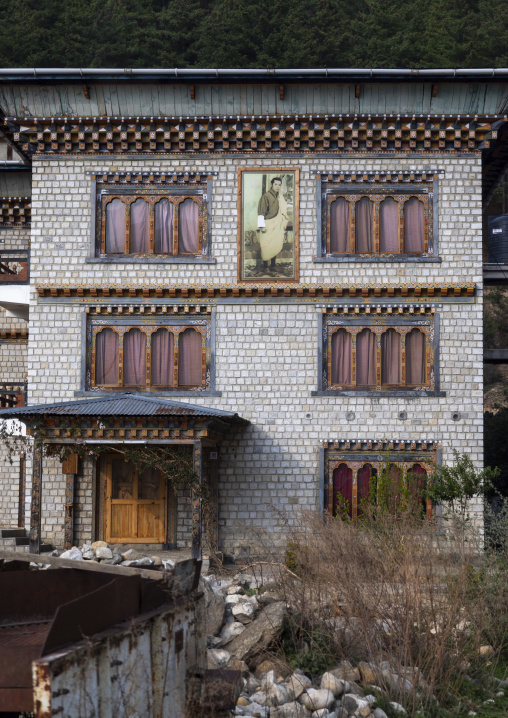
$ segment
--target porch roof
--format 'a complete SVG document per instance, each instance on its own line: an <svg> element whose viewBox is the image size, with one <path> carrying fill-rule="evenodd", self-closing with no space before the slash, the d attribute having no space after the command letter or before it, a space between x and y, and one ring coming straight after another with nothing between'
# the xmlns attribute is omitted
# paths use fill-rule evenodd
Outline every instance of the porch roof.
<svg viewBox="0 0 508 718"><path fill-rule="evenodd" d="M228 424L247 425L249 421L241 417L236 413L138 394L124 393L110 396L55 403L30 405L0 410L0 419L17 419L21 421L33 416L64 416L75 417L79 416L100 417L146 417L150 416L159 417L185 417L203 419L209 418L218 419Z"/></svg>

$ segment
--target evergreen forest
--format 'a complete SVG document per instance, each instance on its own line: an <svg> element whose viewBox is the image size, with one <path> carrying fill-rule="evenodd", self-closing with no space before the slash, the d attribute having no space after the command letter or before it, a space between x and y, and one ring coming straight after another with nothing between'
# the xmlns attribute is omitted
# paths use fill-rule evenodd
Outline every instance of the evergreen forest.
<svg viewBox="0 0 508 718"><path fill-rule="evenodd" d="M508 67L508 2L502 0L324 0L3 0L0 6L0 67L10 67L171 68L176 67L215 68L289 67L298 68L325 67L403 67L418 68L441 67Z"/></svg>

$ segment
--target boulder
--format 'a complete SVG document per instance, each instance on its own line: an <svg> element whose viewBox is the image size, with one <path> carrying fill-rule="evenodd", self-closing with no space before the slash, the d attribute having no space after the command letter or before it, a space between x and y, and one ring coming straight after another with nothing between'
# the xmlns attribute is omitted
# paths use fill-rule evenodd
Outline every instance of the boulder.
<svg viewBox="0 0 508 718"><path fill-rule="evenodd" d="M284 704L288 702L288 693L284 685L276 683L272 683L266 690L267 702L270 706L279 706Z"/></svg>
<svg viewBox="0 0 508 718"><path fill-rule="evenodd" d="M310 718L312 714L305 706L295 701L276 707L272 707L270 713L270 718Z"/></svg>
<svg viewBox="0 0 508 718"><path fill-rule="evenodd" d="M237 583L233 583L226 589L226 593L227 595L236 594L245 594L244 589L241 585Z"/></svg>
<svg viewBox="0 0 508 718"><path fill-rule="evenodd" d="M342 699L342 704L344 708L348 711L348 714L353 714L359 709L360 705L360 698L352 694L345 694Z"/></svg>
<svg viewBox="0 0 508 718"><path fill-rule="evenodd" d="M219 636L220 640L219 646L223 646L228 644L238 639L242 633L246 630L244 625L239 622L234 622L226 624L222 630ZM235 654L228 645L228 649L234 658L239 658L240 660L244 660L244 658Z"/></svg>
<svg viewBox="0 0 508 718"><path fill-rule="evenodd" d="M108 546L107 542L103 541L96 541L91 544L91 545L95 552L97 549L98 548L107 548Z"/></svg>
<svg viewBox="0 0 508 718"><path fill-rule="evenodd" d="M360 673L358 668L353 668L349 661L342 661L337 667L329 671L331 673L337 678L347 681L351 681L355 682L360 680Z"/></svg>
<svg viewBox="0 0 508 718"><path fill-rule="evenodd" d="M332 692L336 698L341 695L344 691L344 681L336 677L331 673L326 672L322 676L320 686L321 690L322 689L328 690Z"/></svg>
<svg viewBox="0 0 508 718"><path fill-rule="evenodd" d="M224 599L220 594L215 592L207 580L200 578L199 585L199 589L204 593L206 626L206 634L216 636L220 631L224 620L226 605Z"/></svg>
<svg viewBox="0 0 508 718"><path fill-rule="evenodd" d="M290 673L285 662L274 659L265 659L256 665L254 673L257 678L262 679L264 675L268 673L269 671L273 671L276 676L286 676Z"/></svg>
<svg viewBox="0 0 508 718"><path fill-rule="evenodd" d="M290 700L297 700L306 689L312 686L311 680L304 675L295 673L288 679L287 684L288 695Z"/></svg>
<svg viewBox="0 0 508 718"><path fill-rule="evenodd" d="M236 604L232 608L232 614L235 618L237 620L244 624L247 624L251 622L254 616L255 612L255 608L253 604L249 602L241 602Z"/></svg>
<svg viewBox="0 0 508 718"><path fill-rule="evenodd" d="M154 555L150 557L152 559L154 567L155 566L160 566L163 564L162 559L161 557L157 555Z"/></svg>
<svg viewBox="0 0 508 718"><path fill-rule="evenodd" d="M207 652L207 663L208 669L214 669L225 668L228 664L230 662L231 656L229 652L223 649L208 649Z"/></svg>
<svg viewBox="0 0 508 718"><path fill-rule="evenodd" d="M230 670L240 671L245 678L249 673L249 669L246 663L237 659L234 659L229 662L228 667L229 671Z"/></svg>
<svg viewBox="0 0 508 718"><path fill-rule="evenodd" d="M396 702L390 702L391 707L392 707L395 712L401 715L406 715L406 711L402 705Z"/></svg>
<svg viewBox="0 0 508 718"><path fill-rule="evenodd" d="M60 556L60 558L80 561L84 561L83 556L79 548L73 546L72 548L63 552Z"/></svg>
<svg viewBox="0 0 508 718"><path fill-rule="evenodd" d="M487 660L490 660L495 654L494 648L490 645L484 645L479 648L479 655L483 658Z"/></svg>
<svg viewBox="0 0 508 718"><path fill-rule="evenodd" d="M327 708L323 708L312 712L312 718L329 718L330 714Z"/></svg>
<svg viewBox="0 0 508 718"><path fill-rule="evenodd" d="M376 682L375 666L363 661L358 664L358 670L359 668L362 683L369 683L371 684Z"/></svg>
<svg viewBox="0 0 508 718"><path fill-rule="evenodd" d="M85 543L81 549L82 555L84 559L89 560L93 559L95 555L92 545L86 544Z"/></svg>
<svg viewBox="0 0 508 718"><path fill-rule="evenodd" d="M135 550L133 549L129 549L121 554L124 561L129 561L134 560L139 557L139 553ZM92 544L94 547L95 549L95 544Z"/></svg>
<svg viewBox="0 0 508 718"><path fill-rule="evenodd" d="M267 591L260 593L257 597L258 602L263 605L268 605L275 602L281 601L282 599L278 594L273 591Z"/></svg>
<svg viewBox="0 0 508 718"><path fill-rule="evenodd" d="M128 567L146 567L152 565L152 559L148 557L139 557L141 558L130 560L123 560L121 565Z"/></svg>
<svg viewBox="0 0 508 718"><path fill-rule="evenodd" d="M113 554L111 550L106 546L100 546L95 549L95 554L96 558L101 559L111 559L113 558Z"/></svg>
<svg viewBox="0 0 508 718"><path fill-rule="evenodd" d="M260 705L254 702L253 702L243 708L243 715L249 716L253 716L253 718L268 718L269 714L269 708Z"/></svg>
<svg viewBox="0 0 508 718"><path fill-rule="evenodd" d="M162 562L165 569L165 570L170 571L174 569L175 565L176 562L171 559L164 559Z"/></svg>
<svg viewBox="0 0 508 718"><path fill-rule="evenodd" d="M278 636L282 628L286 613L285 603L279 602L271 604L262 610L259 614L245 629L242 633L232 640L228 648L234 658L245 660L248 664L257 656L263 653Z"/></svg>
<svg viewBox="0 0 508 718"><path fill-rule="evenodd" d="M113 554L112 558L105 559L101 560L102 565L103 564L110 565L119 565L122 563L122 559L120 555L116 554Z"/></svg>
<svg viewBox="0 0 508 718"><path fill-rule="evenodd" d="M225 600L226 605L231 607L241 602L247 602L247 597L244 596L239 594L233 594L229 595L226 595Z"/></svg>
<svg viewBox="0 0 508 718"><path fill-rule="evenodd" d="M387 715L381 708L377 707L373 710L373 712L374 718L388 718Z"/></svg>
<svg viewBox="0 0 508 718"><path fill-rule="evenodd" d="M310 711L315 711L323 708L327 708L333 704L335 699L333 693L328 690L310 688L300 696L299 701L302 704Z"/></svg>
<svg viewBox="0 0 508 718"><path fill-rule="evenodd" d="M263 691L258 691L251 696L251 701L257 703L262 706L266 705L268 699L267 694Z"/></svg>

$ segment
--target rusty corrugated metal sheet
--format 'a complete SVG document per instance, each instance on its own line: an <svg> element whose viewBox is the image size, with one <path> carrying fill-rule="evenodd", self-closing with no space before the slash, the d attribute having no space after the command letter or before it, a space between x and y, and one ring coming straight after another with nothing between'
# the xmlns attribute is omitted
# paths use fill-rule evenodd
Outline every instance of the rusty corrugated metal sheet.
<svg viewBox="0 0 508 718"><path fill-rule="evenodd" d="M54 416L62 415L67 416L168 416L210 417L221 419L228 423L237 423L244 424L248 422L235 413L172 401L132 394L123 394L110 397L103 397L51 404L43 404L21 407L17 409L9 409L0 411L0 418L16 418L21 420L25 417L37 415Z"/></svg>

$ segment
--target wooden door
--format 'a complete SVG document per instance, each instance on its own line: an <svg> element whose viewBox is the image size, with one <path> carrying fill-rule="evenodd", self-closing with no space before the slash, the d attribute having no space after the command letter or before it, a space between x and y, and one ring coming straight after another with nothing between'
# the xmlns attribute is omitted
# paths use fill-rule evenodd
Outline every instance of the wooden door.
<svg viewBox="0 0 508 718"><path fill-rule="evenodd" d="M106 492L105 509L105 540L112 543L163 543L165 539L166 507L166 491L159 471L151 468L140 471L132 464L109 454L105 459Z"/></svg>

